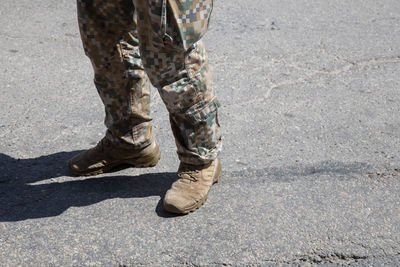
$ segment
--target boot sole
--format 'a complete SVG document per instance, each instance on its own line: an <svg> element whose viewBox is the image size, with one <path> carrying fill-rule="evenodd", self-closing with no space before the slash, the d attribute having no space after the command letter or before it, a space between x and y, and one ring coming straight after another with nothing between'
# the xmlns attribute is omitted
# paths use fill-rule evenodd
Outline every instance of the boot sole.
<svg viewBox="0 0 400 267"><path fill-rule="evenodd" d="M84 171L80 172L75 171L70 168L70 172L74 175L79 176L92 176L101 174L109 172L114 169L120 166L124 165L128 165L129 167L140 168L145 168L152 167L156 166L161 157L161 154L159 149L157 146L156 156L153 154L149 156L145 157L135 158L122 160L114 163L111 163L103 167L96 169L88 171Z"/></svg>
<svg viewBox="0 0 400 267"><path fill-rule="evenodd" d="M182 215L188 214L195 211L201 207L206 201L208 197L208 195L211 190L212 189L210 189L205 196L205 197L198 202L194 205L190 207L185 210L181 210L172 205L170 205L164 202L164 209L169 212L177 214L184 214ZM215 173L215 176L213 180L213 185L217 183L218 183L222 168L220 162L218 162L217 169Z"/></svg>

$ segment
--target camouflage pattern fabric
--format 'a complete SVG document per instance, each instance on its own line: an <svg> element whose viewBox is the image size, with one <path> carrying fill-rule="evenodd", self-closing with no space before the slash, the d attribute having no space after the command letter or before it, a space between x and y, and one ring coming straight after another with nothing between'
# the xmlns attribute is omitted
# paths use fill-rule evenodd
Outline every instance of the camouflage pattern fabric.
<svg viewBox="0 0 400 267"><path fill-rule="evenodd" d="M189 164L204 164L216 158L221 148L221 137L218 120L218 109L220 105L215 95L206 52L201 39L207 29L214 0L77 0L79 26L86 55L90 58L94 69L94 82L105 107L105 124L108 130L106 136L115 144L136 149L146 147L154 140L150 112L150 83L157 88L169 112L171 125L174 134L180 160Z"/></svg>

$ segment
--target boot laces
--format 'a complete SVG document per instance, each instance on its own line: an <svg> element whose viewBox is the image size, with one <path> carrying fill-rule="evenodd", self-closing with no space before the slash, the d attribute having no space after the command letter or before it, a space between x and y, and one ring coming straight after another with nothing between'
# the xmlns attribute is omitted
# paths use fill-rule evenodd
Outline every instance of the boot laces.
<svg viewBox="0 0 400 267"><path fill-rule="evenodd" d="M178 173L178 179L187 180L195 182L199 181L198 180L198 178L194 175L197 174L201 171L197 170L189 170L187 171L182 171Z"/></svg>

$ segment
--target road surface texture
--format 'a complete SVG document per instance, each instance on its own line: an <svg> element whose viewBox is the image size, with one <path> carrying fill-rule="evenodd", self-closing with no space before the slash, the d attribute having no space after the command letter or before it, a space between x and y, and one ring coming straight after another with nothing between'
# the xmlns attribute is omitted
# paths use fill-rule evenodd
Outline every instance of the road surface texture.
<svg viewBox="0 0 400 267"><path fill-rule="evenodd" d="M63 0L27 1L2 0L0 4L0 94L0 266L261 266L318 264L328 266L400 265L400 5L398 0L346 0L328 1L306 0L216 0L210 29L205 38L214 72L217 93L222 103L220 119L224 132L223 171L220 182L212 188L207 203L196 212L186 216L172 216L162 211L162 198L174 179L179 164L166 110L155 89L152 98L155 132L162 151L162 159L156 167L148 169L126 169L95 177L76 178L69 175L65 162L73 155L96 144L104 134L103 107L92 83L93 72L81 46L76 19L75 1Z"/></svg>

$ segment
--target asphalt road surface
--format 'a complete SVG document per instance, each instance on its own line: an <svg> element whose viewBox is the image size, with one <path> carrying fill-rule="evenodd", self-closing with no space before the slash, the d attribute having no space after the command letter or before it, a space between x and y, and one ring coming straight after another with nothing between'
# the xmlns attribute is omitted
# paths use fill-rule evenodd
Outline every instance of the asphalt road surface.
<svg viewBox="0 0 400 267"><path fill-rule="evenodd" d="M68 174L66 161L75 154L96 144L106 132L103 123L104 109L92 83L93 72L81 46L76 19L75 1L59 0L34 1L22 0L1 0L0 8L0 266L261 266L314 264L327 265L400 265L400 5L398 0L346 0L328 1L306 0L216 0L210 28L205 39L213 69L217 94L222 104L220 119L224 132L223 171L220 182L212 188L207 202L201 209L187 216L171 216L162 210L161 199L175 178L178 162L166 110L155 89L152 104L156 137L162 151L162 159L156 167L149 169L126 169L96 177L76 178Z"/></svg>

